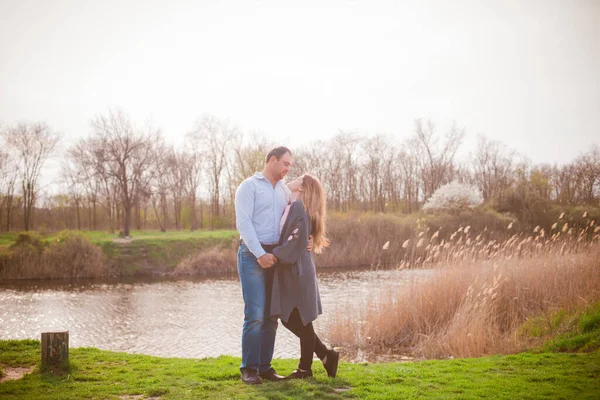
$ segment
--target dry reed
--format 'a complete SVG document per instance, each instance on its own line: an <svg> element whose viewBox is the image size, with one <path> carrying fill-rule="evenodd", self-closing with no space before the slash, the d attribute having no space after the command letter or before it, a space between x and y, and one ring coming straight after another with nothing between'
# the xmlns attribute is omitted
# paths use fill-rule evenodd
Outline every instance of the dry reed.
<svg viewBox="0 0 600 400"><path fill-rule="evenodd" d="M536 226L528 236L522 233L511 234L505 241L486 240L486 231L475 234L469 226L461 227L446 240L438 240L439 232L422 232L411 247L404 241L401 246L409 250L399 264L400 268L417 265L432 268L432 274L428 279L415 281L398 289L388 289L363 304L361 309L337 314L328 327L329 340L350 350L365 350L371 352L391 352L431 358L454 356L469 357L502 353L513 353L529 346L532 339L517 335L518 329L527 319L561 308L569 309L600 300L600 229L594 228L594 221L588 221L581 229L559 223L548 233Z"/></svg>

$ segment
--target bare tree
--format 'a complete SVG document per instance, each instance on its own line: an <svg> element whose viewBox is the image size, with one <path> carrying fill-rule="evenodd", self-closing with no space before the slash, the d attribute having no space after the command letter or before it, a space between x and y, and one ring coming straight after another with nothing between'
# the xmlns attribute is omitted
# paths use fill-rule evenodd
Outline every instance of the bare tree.
<svg viewBox="0 0 600 400"><path fill-rule="evenodd" d="M168 193L171 179L169 175L171 171L168 164L168 160L171 156L173 150L164 147L157 151L157 155L149 166L149 170L151 175L149 196L161 232L165 232L168 218Z"/></svg>
<svg viewBox="0 0 600 400"><path fill-rule="evenodd" d="M381 212L385 211L384 182L385 182L386 166L391 163L394 155L393 147L388 138L382 135L376 135L376 136L365 139L362 146L364 152L365 160L363 167L364 173L364 178L366 193L368 193L368 201L371 209Z"/></svg>
<svg viewBox="0 0 600 400"><path fill-rule="evenodd" d="M397 155L397 165L399 166L401 179L404 184L404 193L405 209L407 213L412 213L412 211L418 209L418 197L419 193L418 178L418 164L415 155L410 150L409 146L403 145Z"/></svg>
<svg viewBox="0 0 600 400"><path fill-rule="evenodd" d="M198 190L201 182L203 169L203 159L202 154L198 151L194 151L190 152L183 152L181 162L183 168L187 171L185 178L184 190L185 194L188 199L190 208L190 230L193 231L202 227L202 216L201 216L199 225L196 212L196 206Z"/></svg>
<svg viewBox="0 0 600 400"><path fill-rule="evenodd" d="M495 196L499 196L503 191L509 187L512 181L514 158L515 160L515 152L508 150L501 142L488 140L484 135L479 135L478 138L476 151L472 161L473 174L474 182L478 187L482 194L484 201L488 201Z"/></svg>
<svg viewBox="0 0 600 400"><path fill-rule="evenodd" d="M454 165L454 158L465 134L464 129L459 129L455 123L446 136L445 141L438 147L439 138L436 134L433 122L429 120L425 123L420 119L415 121L415 140L418 151L417 158L420 164L421 178L423 193L425 199L431 196L435 190L445 183L451 181Z"/></svg>
<svg viewBox="0 0 600 400"><path fill-rule="evenodd" d="M354 133L348 132L341 132L332 139L336 145L336 153L343 167L342 178L341 198L345 205L341 209L345 211L353 208L358 199L358 176L359 166L357 161L359 157L357 153L362 140Z"/></svg>
<svg viewBox="0 0 600 400"><path fill-rule="evenodd" d="M598 198L600 195L600 146L594 145L590 150L577 158L578 171L581 178L582 187L581 188L581 198L584 203L594 205L598 205Z"/></svg>
<svg viewBox="0 0 600 400"><path fill-rule="evenodd" d="M168 183L169 189L172 195L174 212L175 228L180 231L181 225L183 202L187 177L189 171L186 162L186 154L180 151L171 150L165 154L167 154L166 158Z"/></svg>
<svg viewBox="0 0 600 400"><path fill-rule="evenodd" d="M261 135L254 132L246 141L244 135L237 135L233 146L234 154L234 160L231 166L232 187L236 188L245 179L253 175L255 172L260 171L264 168L266 154L274 145Z"/></svg>
<svg viewBox="0 0 600 400"><path fill-rule="evenodd" d="M114 212L119 194L118 189L108 169L103 150L99 148L100 142L93 137L82 139L67 150L67 156L74 165L76 169L78 178L83 182L90 206L90 217L92 229L96 229L97 225L96 217L97 217L96 207L98 203L108 216L108 228L111 233L114 232L116 221L116 213Z"/></svg>
<svg viewBox="0 0 600 400"><path fill-rule="evenodd" d="M61 164L61 179L67 189L68 199L74 203L75 208L77 229L81 231L81 206L84 189L83 190L84 182L79 174L80 172L77 168L77 166L72 159L66 158Z"/></svg>
<svg viewBox="0 0 600 400"><path fill-rule="evenodd" d="M92 120L93 138L98 158L102 164L106 165L106 170L120 190L120 195L122 215L122 230L119 235L130 236L131 214L135 199L140 189L147 186L147 181L149 180L148 167L152 162L155 156L155 148L161 139L159 130L149 126L145 130L134 126L128 117L121 110L110 111L105 115L101 115Z"/></svg>
<svg viewBox="0 0 600 400"><path fill-rule="evenodd" d="M238 134L237 128L230 125L227 121L223 121L209 115L206 115L197 121L194 129L190 135L194 142L194 148L197 152L201 150L205 159L206 171L209 181L209 192L211 200L211 228L214 228L215 218L220 215L220 195L222 175L226 166L228 152L232 151L231 146L235 138Z"/></svg>
<svg viewBox="0 0 600 400"><path fill-rule="evenodd" d="M3 210L6 209L6 222L5 227L7 232L11 230L12 213L14 205L14 195L15 185L19 175L18 165L13 157L8 152L0 151L0 218Z"/></svg>
<svg viewBox="0 0 600 400"><path fill-rule="evenodd" d="M9 150L15 153L16 160L18 164L23 201L24 230L30 230L32 227L32 220L33 212L39 188L39 180L42 168L53 153L61 136L54 131L45 123L41 122L36 123L20 123L15 126L6 128L2 131L2 135Z"/></svg>

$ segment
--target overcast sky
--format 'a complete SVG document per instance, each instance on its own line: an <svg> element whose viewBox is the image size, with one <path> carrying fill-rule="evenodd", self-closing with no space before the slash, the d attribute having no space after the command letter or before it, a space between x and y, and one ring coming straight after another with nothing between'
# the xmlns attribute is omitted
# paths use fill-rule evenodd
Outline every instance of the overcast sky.
<svg viewBox="0 0 600 400"><path fill-rule="evenodd" d="M334 136L339 130L389 134L399 138L411 136L415 118L431 118L443 133L455 121L467 131L463 153L473 148L477 133L483 133L527 155L534 162L566 163L600 139L600 0L496 1L260 1L102 1L0 0L0 122L10 124L23 120L43 120L65 135L65 145L90 133L90 118L118 106L140 124L151 118L176 144L193 127L196 118L206 113L229 120L245 132L261 132L275 142L296 147L308 141Z"/></svg>

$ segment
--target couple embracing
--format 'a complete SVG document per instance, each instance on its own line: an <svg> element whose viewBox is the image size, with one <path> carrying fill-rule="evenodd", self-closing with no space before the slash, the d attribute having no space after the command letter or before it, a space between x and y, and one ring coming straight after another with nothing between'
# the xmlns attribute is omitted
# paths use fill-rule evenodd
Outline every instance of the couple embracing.
<svg viewBox="0 0 600 400"><path fill-rule="evenodd" d="M236 225L241 237L241 241L238 253L238 269L245 306L242 336L242 380L249 384L260 384L264 380L278 381L283 379L306 378L312 376L313 352L322 361L328 376L335 377L340 354L327 348L316 335L312 323L322 311L315 268L311 252L320 253L328 244L325 227L326 207L326 197L321 182L309 175L304 175L286 184L282 181L293 163L291 151L285 147L277 147L268 153L263 171L243 181L237 190L235 198ZM271 365L278 319L300 339L301 355L298 368L286 377L277 374Z"/></svg>

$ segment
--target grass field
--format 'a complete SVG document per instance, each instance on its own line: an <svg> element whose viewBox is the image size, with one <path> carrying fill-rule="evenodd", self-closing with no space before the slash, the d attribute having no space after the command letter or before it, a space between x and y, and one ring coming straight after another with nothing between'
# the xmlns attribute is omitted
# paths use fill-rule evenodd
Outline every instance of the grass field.
<svg viewBox="0 0 600 400"><path fill-rule="evenodd" d="M314 377L303 381L269 382L259 386L246 386L239 379L239 358L226 356L204 359L163 358L106 351L90 348L75 348L70 351L70 371L59 375L39 373L40 343L34 340L12 341L0 341L0 366L6 370L16 367L34 367L33 371L20 379L0 383L0 399L140 399L144 398L167 399L253 399L328 398L391 399L403 398L466 399L598 399L600 394L600 307L597 303L574 318L571 313L557 312L549 325L547 320L533 319L523 326L523 332L548 338L545 343L528 352L512 355L444 360L435 360L401 363L353 364L341 362L336 379L328 379L320 362L313 365ZM297 361L276 359L273 366L279 373L288 374L295 368Z"/></svg>
<svg viewBox="0 0 600 400"><path fill-rule="evenodd" d="M170 399L233 398L240 399L333 398L386 399L399 398L468 398L597 399L600 392L600 352L578 354L560 353L523 354L469 359L441 360L404 363L361 364L342 364L335 380L328 379L322 366L314 367L315 377L304 381L292 381L281 383L269 383L252 387L244 385L239 378L239 359L227 356L214 359L195 359L161 358L104 351L89 348L71 349L71 372L56 376L34 372L21 379L0 384L0 398L5 399L96 399L153 398ZM33 365L39 358L39 341L5 341L1 343L0 362L6 365ZM274 367L281 373L290 373L296 365L295 360L275 360Z"/></svg>

